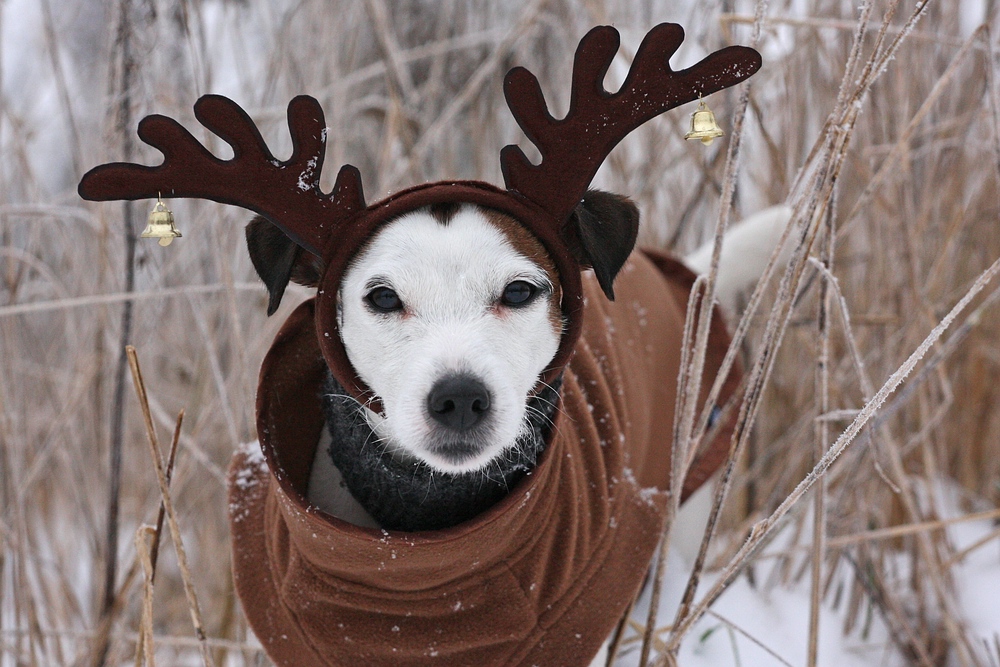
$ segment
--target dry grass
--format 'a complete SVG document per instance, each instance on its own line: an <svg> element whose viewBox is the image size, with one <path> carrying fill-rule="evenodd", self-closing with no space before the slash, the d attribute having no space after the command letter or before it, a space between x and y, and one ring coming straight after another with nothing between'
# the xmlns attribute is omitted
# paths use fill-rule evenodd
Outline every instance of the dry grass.
<svg viewBox="0 0 1000 667"><path fill-rule="evenodd" d="M911 33L903 30L915 2L875 1L860 32L857 2L773 0L756 26L752 1L691 4L609 0L288 2L177 3L176 9L145 2L98 3L79 0L38 12L35 24L10 10L1 15L38 39L8 51L0 108L0 498L0 665L93 665L102 633L111 639L106 664L133 663L143 609L143 569L132 539L140 525L155 523L161 492L147 452L142 412L127 387L115 605L109 623L99 624L107 532L109 447L126 281L121 205L85 205L74 196L80 169L126 155L126 140L114 129L124 99L134 120L153 111L180 118L202 139L190 105L204 91L228 93L249 110L279 157L289 149L283 106L304 91L321 99L331 128L325 185L345 161L361 168L369 198L424 180L448 177L479 178L499 184L498 148L522 140L501 99L501 74L515 62L536 71L557 114L566 107L572 48L590 25L611 22L624 32L618 77L644 31L662 19L683 23L689 37L676 61L690 64L703 51L758 38L766 63L747 90L718 94L710 103L729 130L742 119L738 156L727 155L733 136L709 149L681 141L688 113L677 111L647 125L618 147L597 179L600 186L633 195L643 212L643 241L684 251L714 234L715 224L785 200L794 206L803 250L793 268L777 267L738 351L760 381L748 384L745 420L716 537L705 555L729 573L782 582L813 573L816 604L846 605L848 631L859 632L867 613L880 614L912 664L995 665L1000 659L996 637L971 637L956 610L950 571L964 556L947 541L933 501L944 479L961 488L970 517L1000 503L1000 310L992 302L998 281L991 281L938 339L926 339L1000 254L1000 91L995 4L938 0L930 2ZM266 322L264 289L257 289L241 235L247 213L201 202L176 202L174 210L185 237L167 250L142 243L137 250L131 339L143 361L152 419L165 443L182 408L187 412L170 489L207 635L202 643L194 635L181 571L171 549L160 548L152 632L159 664L201 664L204 652L218 665L268 664L248 634L231 589L224 472L236 444L252 439L256 370L276 328L305 292L291 294L276 317ZM663 659L716 592L692 598L654 643L652 655ZM799 537L784 559L758 559L779 510ZM861 412L924 341L929 343L900 389ZM703 425L701 406L690 405L678 432L694 443ZM120 29L127 29L136 62L126 78ZM845 569L860 573L845 592L832 584ZM895 571L899 553L910 558L908 577ZM138 160L159 159L146 146L134 146ZM853 422L856 439L839 436ZM822 459L832 444L844 454Z"/></svg>

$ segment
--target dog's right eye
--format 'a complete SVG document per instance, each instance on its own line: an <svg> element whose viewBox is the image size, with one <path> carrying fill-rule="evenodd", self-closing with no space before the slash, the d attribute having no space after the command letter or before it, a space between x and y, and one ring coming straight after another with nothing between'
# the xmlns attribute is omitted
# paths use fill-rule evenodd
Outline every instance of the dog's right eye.
<svg viewBox="0 0 1000 667"><path fill-rule="evenodd" d="M518 280L507 285L501 298L501 302L508 307L515 307L525 306L532 301L539 290L533 285L523 280Z"/></svg>
<svg viewBox="0 0 1000 667"><path fill-rule="evenodd" d="M403 305L401 300L395 291L387 287L377 287L368 293L366 299L376 311L383 312L392 312L402 310Z"/></svg>

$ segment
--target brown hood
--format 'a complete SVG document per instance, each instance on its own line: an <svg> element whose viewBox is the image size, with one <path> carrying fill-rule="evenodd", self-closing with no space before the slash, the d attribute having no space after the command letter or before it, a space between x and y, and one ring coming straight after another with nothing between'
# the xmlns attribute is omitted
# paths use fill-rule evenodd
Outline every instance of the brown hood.
<svg viewBox="0 0 1000 667"><path fill-rule="evenodd" d="M263 453L245 448L233 458L230 483L235 582L248 620L271 658L281 666L425 664L430 657L454 665L587 664L642 584L661 530L670 466L670 446L684 309L694 275L674 260L654 253L635 253L614 283L618 299L609 304L590 275L584 277L583 333L565 373L560 408L551 440L538 466L497 505L470 521L442 531L412 533L377 531L355 527L308 506L306 494L310 468L323 424L319 396L325 366L317 341L313 301L304 303L288 318L262 365L258 398L258 431ZM697 462L683 489L688 496L718 467L729 447L730 423ZM729 343L721 318L715 318L705 376L713 377ZM738 378L730 377L722 401L734 390Z"/></svg>

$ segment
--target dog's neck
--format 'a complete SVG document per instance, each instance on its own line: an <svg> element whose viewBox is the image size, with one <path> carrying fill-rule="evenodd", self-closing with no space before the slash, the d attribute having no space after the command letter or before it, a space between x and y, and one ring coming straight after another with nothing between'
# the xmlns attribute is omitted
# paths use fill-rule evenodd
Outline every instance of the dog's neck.
<svg viewBox="0 0 1000 667"><path fill-rule="evenodd" d="M353 496L381 528L408 531L434 530L454 526L483 512L501 499L525 476L531 473L549 438L557 408L561 378L529 398L526 418L528 427L515 444L483 470L460 474L442 473L415 459L393 454L374 432L361 406L349 396L328 371L323 397L327 427L332 440L327 453Z"/></svg>

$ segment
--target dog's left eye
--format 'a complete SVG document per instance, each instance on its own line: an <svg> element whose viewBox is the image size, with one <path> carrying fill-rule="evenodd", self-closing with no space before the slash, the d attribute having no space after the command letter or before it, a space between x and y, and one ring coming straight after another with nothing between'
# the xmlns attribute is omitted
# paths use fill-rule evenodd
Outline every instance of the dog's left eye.
<svg viewBox="0 0 1000 667"><path fill-rule="evenodd" d="M519 280L511 283L506 286L501 300L504 305L512 307L517 307L526 305L534 298L538 291L535 286L525 281Z"/></svg>
<svg viewBox="0 0 1000 667"><path fill-rule="evenodd" d="M403 306L401 300L395 291L387 287L377 287L367 294L366 299L377 311L384 312L391 312L401 310Z"/></svg>

